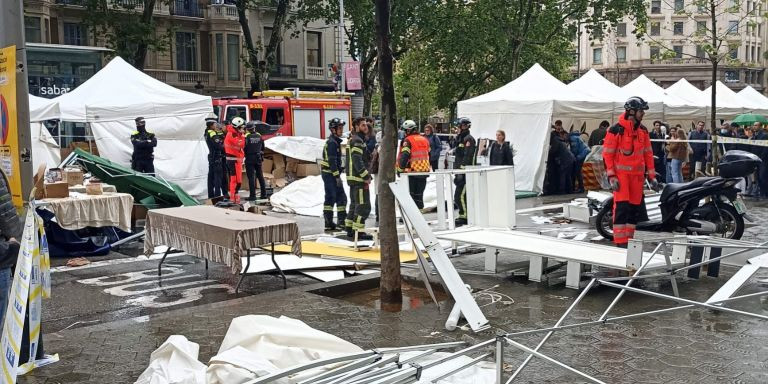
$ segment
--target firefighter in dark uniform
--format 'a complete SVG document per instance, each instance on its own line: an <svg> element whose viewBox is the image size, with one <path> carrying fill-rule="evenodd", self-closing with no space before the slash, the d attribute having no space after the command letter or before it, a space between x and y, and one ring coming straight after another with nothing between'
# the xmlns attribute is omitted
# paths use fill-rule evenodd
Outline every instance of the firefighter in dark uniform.
<svg viewBox="0 0 768 384"><path fill-rule="evenodd" d="M371 240L373 236L360 232L365 227L365 223L371 211L370 191L369 187L372 178L369 171L371 155L367 148L369 129L367 123L364 118L358 117L353 122L354 131L350 136L348 143L346 176L350 191L350 205L348 218L345 222L345 227L348 237L354 239L355 232L358 232L358 240Z"/></svg>
<svg viewBox="0 0 768 384"><path fill-rule="evenodd" d="M324 185L325 197L323 211L326 230L335 230L338 225L333 221L334 211L334 205L337 216L337 221L339 226L344 226L346 219L346 205L347 201L341 178L341 173L343 169L341 161L341 136L344 130L345 122L338 118L334 118L329 121L330 136L327 140L323 152L323 158L320 162L321 168L321 175Z"/></svg>
<svg viewBox="0 0 768 384"><path fill-rule="evenodd" d="M225 155L223 143L224 139L224 135L220 125L218 125L215 119L207 119L206 123L205 140L209 150L208 159L209 168L207 182L209 198L217 197L222 195L223 185L225 177L223 164Z"/></svg>
<svg viewBox="0 0 768 384"><path fill-rule="evenodd" d="M131 136L131 142L133 146L133 152L131 162L131 168L135 171L154 175L155 171L153 162L154 158L154 149L157 145L157 139L154 134L146 130L146 124L143 117L139 117L135 119L136 129Z"/></svg>
<svg viewBox="0 0 768 384"><path fill-rule="evenodd" d="M263 174L262 166L264 146L264 142L259 132L256 131L256 126L253 121L246 123L245 145L244 149L245 155L245 164L246 174L248 178L249 192L248 200L252 201L256 200L255 189L255 181L258 180L260 188L260 199L267 199L266 183Z"/></svg>
<svg viewBox="0 0 768 384"><path fill-rule="evenodd" d="M469 118L464 117L459 119L458 125L459 131L454 142L454 169L462 169L468 166L475 165L477 148L476 140L470 133L471 122ZM455 175L454 182L456 186L454 197L454 202L459 208L459 215L455 222L456 226L467 225L466 179L466 175L462 174Z"/></svg>

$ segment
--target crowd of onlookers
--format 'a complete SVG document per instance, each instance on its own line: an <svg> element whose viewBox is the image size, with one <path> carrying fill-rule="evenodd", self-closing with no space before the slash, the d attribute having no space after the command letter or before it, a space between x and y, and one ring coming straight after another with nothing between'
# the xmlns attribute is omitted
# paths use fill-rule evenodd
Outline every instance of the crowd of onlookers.
<svg viewBox="0 0 768 384"><path fill-rule="evenodd" d="M668 123L656 120L648 133L651 139L658 182L679 183L709 174L708 167L713 162L712 139L713 132L706 128L705 122L700 121L688 132L679 124L672 126ZM582 166L587 156L594 147L601 145L611 124L607 121L602 121L597 129L590 134L586 143L581 132L577 130L567 131L563 128L561 120L557 120L552 127L544 190L544 194L567 194L584 192ZM768 142L768 133L759 122L749 125L739 125L723 122L716 136ZM760 167L758 172L747 179L746 196L768 197L768 164ZM719 143L720 154L730 150L742 150L753 153L768 162L768 147L741 143ZM689 172L684 175L683 170L687 163Z"/></svg>

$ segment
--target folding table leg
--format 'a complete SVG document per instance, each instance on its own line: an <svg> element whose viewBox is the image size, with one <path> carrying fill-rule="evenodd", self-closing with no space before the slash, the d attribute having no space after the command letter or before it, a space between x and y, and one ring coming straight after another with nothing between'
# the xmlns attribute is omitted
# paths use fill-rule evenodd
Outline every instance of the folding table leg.
<svg viewBox="0 0 768 384"><path fill-rule="evenodd" d="M719 277L720 262L719 260L713 262L708 265L707 276L712 277ZM714 259L722 255L722 248L718 247L712 247L710 253L709 258Z"/></svg>
<svg viewBox="0 0 768 384"><path fill-rule="evenodd" d="M580 288L581 268L582 270L581 263L570 261L567 262L566 283L566 288L578 289Z"/></svg>
<svg viewBox="0 0 768 384"><path fill-rule="evenodd" d="M251 256L251 250L249 249L247 250L246 259L247 259L245 268L241 273L238 283L236 287L236 291L234 292L238 293L239 292L239 288L245 276L246 276L250 266Z"/></svg>
<svg viewBox="0 0 768 384"><path fill-rule="evenodd" d="M158 276L161 276L161 271L162 265L164 262L171 249L170 246L168 246L161 259L158 265Z"/></svg>
<svg viewBox="0 0 768 384"><path fill-rule="evenodd" d="M286 277L284 273L280 267L276 262L275 258L274 243L272 243L271 246L271 258L274 265L280 274L283 280L284 289L287 289L287 281Z"/></svg>
<svg viewBox="0 0 768 384"><path fill-rule="evenodd" d="M700 263L703 259L704 247L695 246L691 247L690 265L696 264ZM688 270L687 277L694 279L698 279L700 276L700 267L695 267L697 268L692 268Z"/></svg>
<svg viewBox="0 0 768 384"><path fill-rule="evenodd" d="M531 256L529 264L529 280L537 282L541 282L541 277L543 270L544 258L539 256Z"/></svg>

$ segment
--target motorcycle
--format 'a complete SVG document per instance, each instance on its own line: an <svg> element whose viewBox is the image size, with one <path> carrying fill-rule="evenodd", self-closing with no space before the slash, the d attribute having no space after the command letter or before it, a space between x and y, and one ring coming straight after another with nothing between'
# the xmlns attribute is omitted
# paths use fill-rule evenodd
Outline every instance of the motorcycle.
<svg viewBox="0 0 768 384"><path fill-rule="evenodd" d="M717 235L731 239L741 239L745 228L744 218L747 208L739 195L740 189L736 187L743 179L757 170L761 162L760 157L748 152L735 150L726 152L718 166L720 176L702 177L686 183L665 184L659 197L660 217L639 222L635 228L640 231L663 232L676 232L683 231L688 234L697 235ZM613 196L601 202L591 199L589 205L598 211L595 224L598 234L609 240L613 239ZM646 205L650 197L646 196Z"/></svg>

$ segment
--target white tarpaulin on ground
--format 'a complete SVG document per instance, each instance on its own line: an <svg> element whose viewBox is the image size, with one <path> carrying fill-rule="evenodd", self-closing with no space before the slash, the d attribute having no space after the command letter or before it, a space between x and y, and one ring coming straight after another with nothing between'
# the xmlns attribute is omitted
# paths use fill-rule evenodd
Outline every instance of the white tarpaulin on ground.
<svg viewBox="0 0 768 384"><path fill-rule="evenodd" d="M544 180L551 120L553 116L565 116L576 119L599 119L610 118L614 102L607 98L596 98L570 88L551 75L539 65L535 65L513 81L496 90L458 103L458 115L469 117L472 121L472 133L475 138L495 138L495 130L505 129L507 138L517 150L515 158L517 190L541 191Z"/></svg>
<svg viewBox="0 0 768 384"><path fill-rule="evenodd" d="M186 337L179 335L172 335L159 347L150 355L150 364L138 378L135 384L205 384L205 374L206 366L198 361L199 345L190 341Z"/></svg>
<svg viewBox="0 0 768 384"><path fill-rule="evenodd" d="M207 196L207 147L203 141L204 120L212 111L212 98L174 88L147 75L117 57L87 81L72 91L55 99L59 104L62 121L90 123L100 155L105 158L128 167L133 149L129 139L135 128L134 118L145 117L147 130L156 134L158 143L155 153L155 168L159 176L178 184L193 197Z"/></svg>
<svg viewBox="0 0 768 384"><path fill-rule="evenodd" d="M30 125L32 152L33 169L36 171L41 164L45 163L48 168L57 167L61 161L60 154L60 147L43 124L46 120L58 119L60 114L58 103L54 100L29 95L30 119Z"/></svg>
<svg viewBox="0 0 768 384"><path fill-rule="evenodd" d="M321 217L323 212L324 194L324 187L321 175L310 176L294 181L279 191L274 193L270 198L270 203L275 211L315 217ZM424 207L431 209L437 207L436 187L435 176L430 176L427 180L426 187L424 193ZM371 206L372 205L370 217L374 217L376 202L375 196L376 192L375 180L370 185ZM349 187L346 182L346 176L342 174L343 185L346 195L349 196ZM452 197L446 196L447 201L452 201Z"/></svg>
<svg viewBox="0 0 768 384"><path fill-rule="evenodd" d="M282 155L304 161L313 162L322 158L325 140L304 136L276 136L265 141L265 147Z"/></svg>

